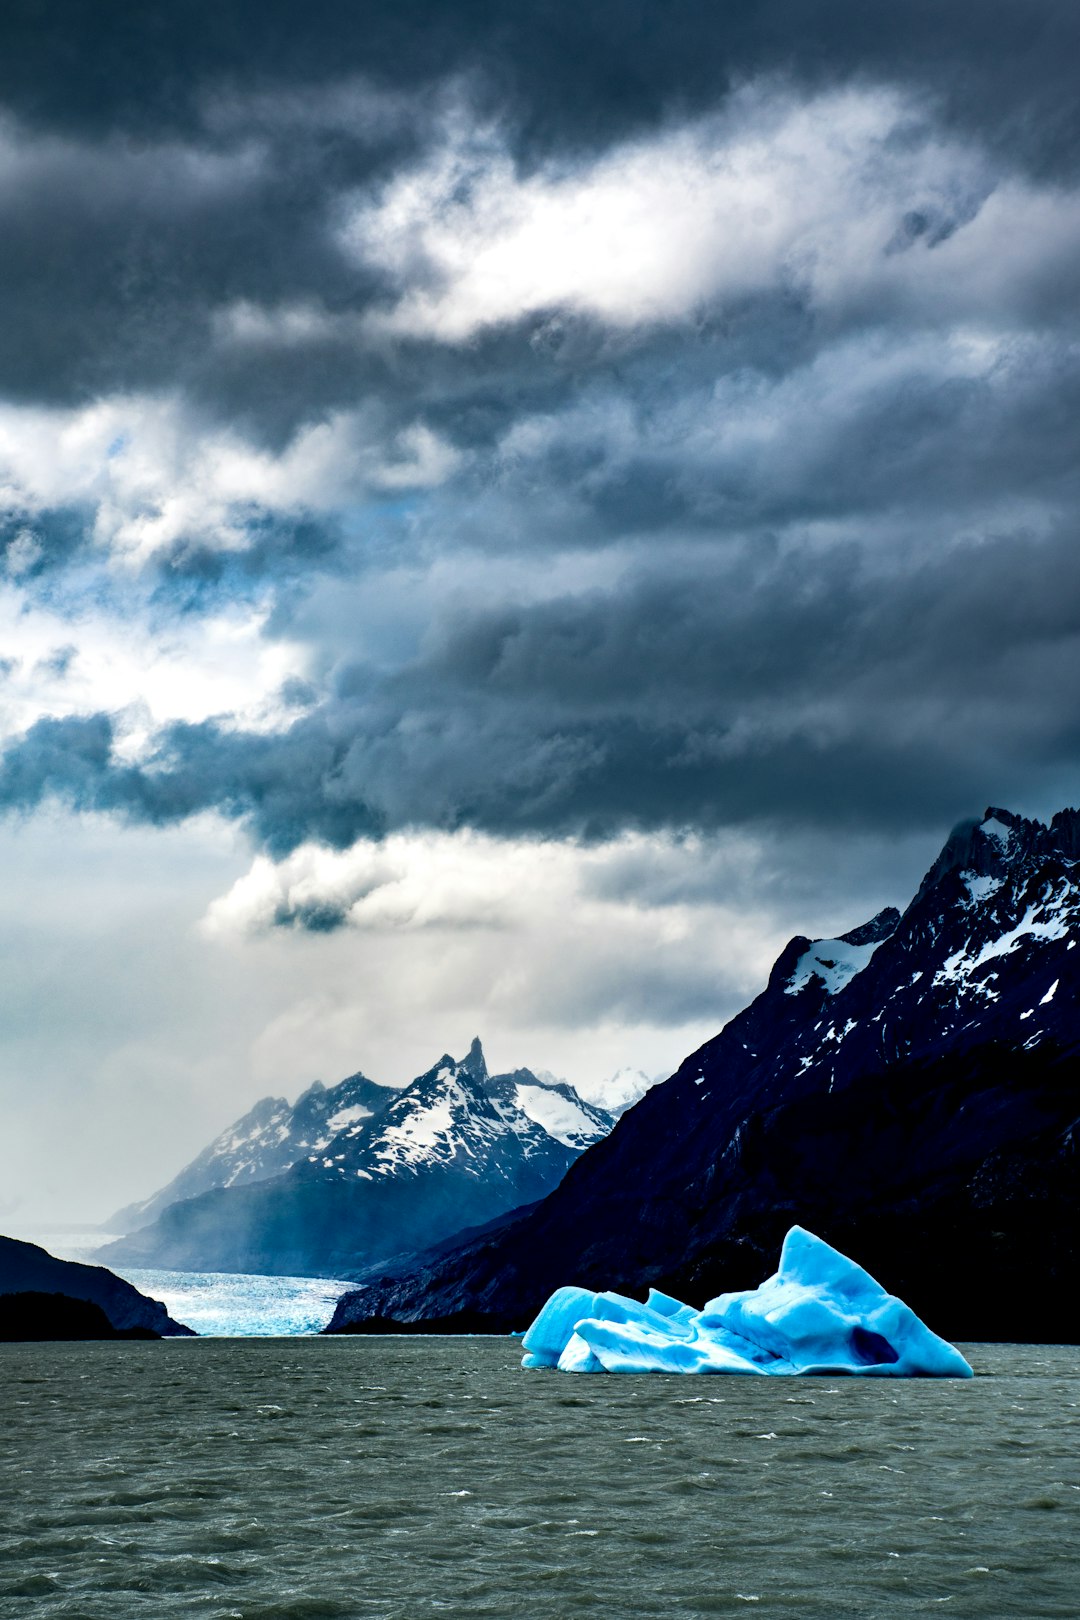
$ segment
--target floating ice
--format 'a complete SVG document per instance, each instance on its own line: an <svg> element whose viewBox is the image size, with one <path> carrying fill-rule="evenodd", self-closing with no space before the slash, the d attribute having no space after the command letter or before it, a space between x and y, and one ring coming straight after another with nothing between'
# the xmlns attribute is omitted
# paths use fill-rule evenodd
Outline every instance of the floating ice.
<svg viewBox="0 0 1080 1620"><path fill-rule="evenodd" d="M561 1287L550 1298L523 1337L524 1368L556 1367L566 1372L697 1372L784 1375L821 1374L836 1375L972 1377L972 1368L954 1347L930 1331L908 1306L884 1290L866 1271L802 1227L794 1226L784 1241L778 1272L754 1290L722 1294L698 1311L652 1289L645 1304L614 1293L593 1293L580 1287Z"/></svg>

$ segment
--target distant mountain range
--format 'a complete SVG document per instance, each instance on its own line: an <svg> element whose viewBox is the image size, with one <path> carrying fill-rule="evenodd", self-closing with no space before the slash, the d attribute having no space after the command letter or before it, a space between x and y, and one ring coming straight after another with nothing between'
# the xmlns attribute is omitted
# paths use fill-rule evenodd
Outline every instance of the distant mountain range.
<svg viewBox="0 0 1080 1620"><path fill-rule="evenodd" d="M491 1076L478 1039L460 1062L446 1055L427 1072L400 1090L380 1087L358 1074L330 1089L310 1088L294 1106L269 1098L230 1128L162 1191L117 1216L138 1229L100 1251L101 1258L130 1266L311 1275L349 1276L400 1254L415 1252L545 1195L558 1183L573 1160L610 1131L616 1114L585 1102L567 1083L523 1069ZM621 1088L632 1094L638 1081Z"/></svg>
<svg viewBox="0 0 1080 1620"><path fill-rule="evenodd" d="M1064 810L1047 826L997 808L955 830L903 915L891 909L835 939L794 938L780 955L764 992L584 1154L545 1201L490 1230L365 1283L340 1303L331 1330L522 1328L554 1286L566 1283L636 1292L651 1284L690 1300L754 1285L773 1262L786 1228L799 1222L857 1259L949 1337L1077 1340L1080 1095L1080 812Z"/></svg>
<svg viewBox="0 0 1080 1620"><path fill-rule="evenodd" d="M265 1180L290 1168L298 1159L325 1151L337 1134L379 1113L398 1095L398 1089L380 1085L358 1073L329 1088L317 1080L291 1105L283 1098L264 1098L218 1137L162 1189L142 1202L133 1203L118 1211L105 1224L109 1230L127 1233L152 1223L169 1205L211 1190Z"/></svg>

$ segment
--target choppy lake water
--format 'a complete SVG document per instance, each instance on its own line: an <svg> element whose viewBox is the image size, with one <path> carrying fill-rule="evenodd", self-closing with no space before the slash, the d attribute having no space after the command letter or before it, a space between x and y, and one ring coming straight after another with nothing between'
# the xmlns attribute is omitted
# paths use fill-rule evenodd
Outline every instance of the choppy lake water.
<svg viewBox="0 0 1080 1620"><path fill-rule="evenodd" d="M1080 1351L1070 1347L966 1346L979 1377L972 1382L573 1376L520 1372L512 1340L457 1338L350 1338L0 1345L0 1615L5 1620L166 1620L173 1616L241 1620L417 1620L423 1616L652 1619L726 1615L875 1620L917 1614L1032 1620L1080 1614Z"/></svg>

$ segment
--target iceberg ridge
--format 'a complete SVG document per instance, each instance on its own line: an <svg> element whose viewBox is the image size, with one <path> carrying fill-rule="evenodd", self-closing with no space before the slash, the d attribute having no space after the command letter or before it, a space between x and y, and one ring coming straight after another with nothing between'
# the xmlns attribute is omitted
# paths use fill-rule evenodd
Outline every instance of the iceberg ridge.
<svg viewBox="0 0 1080 1620"><path fill-rule="evenodd" d="M886 1291L868 1272L802 1227L793 1226L784 1240L778 1271L756 1289L719 1295L698 1311L652 1289L645 1304L612 1292L594 1293L581 1287L563 1287L553 1293L523 1337L523 1368L557 1368L566 1372L695 1372L790 1376L821 1375L972 1377L974 1371L956 1348L932 1332L906 1304Z"/></svg>

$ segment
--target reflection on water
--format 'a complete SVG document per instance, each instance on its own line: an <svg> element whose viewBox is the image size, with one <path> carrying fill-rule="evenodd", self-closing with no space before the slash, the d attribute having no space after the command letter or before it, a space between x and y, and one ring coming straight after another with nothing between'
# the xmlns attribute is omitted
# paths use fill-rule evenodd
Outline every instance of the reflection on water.
<svg viewBox="0 0 1080 1620"><path fill-rule="evenodd" d="M580 1615L656 1620L749 1613L803 1620L937 1614L995 1620L1076 1619L1080 1586L1080 1354L1074 1348L968 1346L975 1382L592 1377L520 1373L515 1343L501 1339L343 1338L0 1346L4 1423L0 1432L0 1616L14 1620L188 1620L297 1620L301 1617L527 1616L531 1620Z"/></svg>

